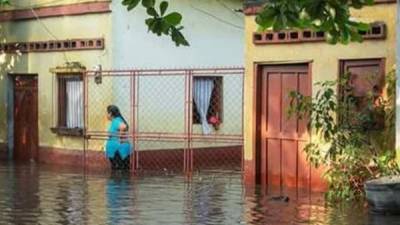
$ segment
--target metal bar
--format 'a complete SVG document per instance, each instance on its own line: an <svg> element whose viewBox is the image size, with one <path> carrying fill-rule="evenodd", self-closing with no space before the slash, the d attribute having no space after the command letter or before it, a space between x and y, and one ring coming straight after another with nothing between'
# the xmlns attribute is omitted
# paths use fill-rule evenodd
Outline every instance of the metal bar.
<svg viewBox="0 0 400 225"><path fill-rule="evenodd" d="M184 96L185 94L184 103L184 136L186 136L188 132L188 106L189 102L188 89L189 88L188 83L188 78L189 77L185 76L185 85ZM183 150L184 158L183 163L184 163L183 167L185 174L187 170L187 154L188 144L186 141L185 146L186 144L184 151Z"/></svg>
<svg viewBox="0 0 400 225"><path fill-rule="evenodd" d="M127 137L138 138L149 137L163 139L176 139L207 140L232 140L243 141L243 137L239 135L210 135L192 134L189 138L187 133L185 134L176 134L170 133L172 134L165 133L159 134L161 133L149 133L145 132L141 133L138 132L133 135L129 133L124 133L116 135L112 135L111 136L118 137L124 137L129 138ZM86 135L89 136L109 137L110 135L106 132L87 132ZM285 138L288 140L303 140L301 139ZM269 138L274 139L273 137L269 137Z"/></svg>
<svg viewBox="0 0 400 225"><path fill-rule="evenodd" d="M188 112L188 122L189 130L188 137L189 153L190 167L189 171L192 172L193 170L193 163L194 159L193 158L192 140L191 140L193 133L193 125L192 120L193 114L192 116L193 108L193 71L191 70L189 70L189 89L188 93L189 93Z"/></svg>
<svg viewBox="0 0 400 225"><path fill-rule="evenodd" d="M137 80L137 85L135 82L136 95L135 93L136 99L136 116L137 120L135 126L136 132L135 137L138 132L139 134L139 116L140 98L139 92L140 88L140 77L139 77L137 72L135 72L135 80ZM139 145L139 142L137 138L136 139L136 145L137 151L135 156L136 166L136 170L138 170L140 165Z"/></svg>
<svg viewBox="0 0 400 225"><path fill-rule="evenodd" d="M132 133L133 141L132 149L134 152L135 142L135 136L134 138L135 132L135 114L134 110L135 104L135 100L134 79L134 72L132 71L130 75L130 92L129 96L130 100L131 118L131 122L130 127L132 129ZM134 160L135 160L134 156L132 159L132 156L130 162L131 172L134 173L135 171L136 170Z"/></svg>
<svg viewBox="0 0 400 225"><path fill-rule="evenodd" d="M53 122L52 126L56 127L57 125L57 121L55 121L55 118L54 114L56 114L55 105L56 97L56 93L55 89L56 81L55 83L56 76L53 76L52 83L52 98L53 96L52 103L52 124Z"/></svg>
<svg viewBox="0 0 400 225"><path fill-rule="evenodd" d="M151 137L144 137L136 140L145 141L166 142L172 142L176 143L179 142L183 142L187 143L188 138L176 139L163 139ZM243 145L243 144L242 140L222 139L217 139L212 141L211 143L222 143L239 145ZM108 140L108 137L106 136L90 136L85 139L89 140ZM197 139L192 139L191 142L196 143L209 143L210 141L211 140ZM125 137L128 138L130 137Z"/></svg>
<svg viewBox="0 0 400 225"><path fill-rule="evenodd" d="M190 75L185 71L191 71L191 75L215 76L218 75L236 75L244 73L244 68L220 68L212 69L201 68L197 69L165 69L161 70L157 69L157 70L153 69L145 70L141 69L123 70L102 70L102 76L133 76L130 74L134 73L138 76L165 76ZM96 71L87 71L87 76L95 76Z"/></svg>
<svg viewBox="0 0 400 225"><path fill-rule="evenodd" d="M243 72L239 71L237 72L228 72L210 73L194 73L194 75L199 76L209 76L213 77L221 75L226 76L231 76L243 74ZM179 74L175 73L167 74L151 73L148 73L139 75L137 76L141 76L145 77L152 76L157 77L174 76L183 76L186 74ZM130 76L129 73L118 73L120 74L109 73L103 72L105 73L101 75L104 77L114 77L116 76L121 77L128 77ZM96 75L92 74L89 74L88 77L93 77Z"/></svg>
<svg viewBox="0 0 400 225"><path fill-rule="evenodd" d="M83 135L84 143L83 163L83 167L85 174L86 172L86 156L88 145L89 143L87 138L86 140L86 133L88 126L88 115L89 117L88 110L88 78L86 75L86 73L84 73L83 76L83 83L84 101L84 119L83 117L84 123L83 122L84 126L83 132L85 134Z"/></svg>
<svg viewBox="0 0 400 225"><path fill-rule="evenodd" d="M241 78L242 80L241 88L242 86L242 102L241 100L242 105L241 110L242 108L241 121L241 135L243 140L244 138L243 139L244 133L244 99L245 95L244 94L245 80L245 76L243 73ZM244 144L243 144L241 156L242 157L241 171L244 172L244 166L245 162L244 157Z"/></svg>
<svg viewBox="0 0 400 225"><path fill-rule="evenodd" d="M127 72L129 73L133 71L134 72L155 72L159 73L160 71L163 72L168 71L166 72L186 71L220 71L239 70L244 70L244 67L242 67L238 66L238 67L233 66L231 67L224 67L204 68L180 68L152 69L131 69L111 70L103 70L102 72L110 73L108 72L116 73L120 73ZM93 73L97 71L94 70L88 70L89 73Z"/></svg>

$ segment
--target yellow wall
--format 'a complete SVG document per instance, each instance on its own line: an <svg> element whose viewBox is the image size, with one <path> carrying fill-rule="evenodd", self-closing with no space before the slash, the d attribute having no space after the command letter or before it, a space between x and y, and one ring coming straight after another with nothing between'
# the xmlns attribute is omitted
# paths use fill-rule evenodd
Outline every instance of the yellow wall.
<svg viewBox="0 0 400 225"><path fill-rule="evenodd" d="M0 77L5 78L7 73L11 72L18 73L31 73L38 74L39 82L39 145L73 149L82 149L83 145L82 139L78 138L61 137L53 134L50 130L55 124L53 120L56 116L52 106L53 96L53 90L52 90L54 75L48 70L57 66L61 66L65 64L66 60L79 62L88 69L92 69L96 64L102 64L103 68L110 68L112 63L111 50L112 45L111 34L111 14L90 14L92 15L58 17L43 19L41 24L35 20L1 23L2 37L6 37L6 42L25 41L42 41L58 39L89 38L96 38L101 37L105 39L105 50L91 50L60 52L34 53L23 54L19 56L15 54L7 54L6 58L12 57L16 59L14 65L8 68L4 68L0 73ZM6 113L6 104L0 104L0 142L6 139ZM5 79L0 79L0 99L6 99L1 95L5 95ZM52 33L47 32L44 26Z"/></svg>
<svg viewBox="0 0 400 225"><path fill-rule="evenodd" d="M312 75L313 83L325 80L333 80L337 78L339 71L339 59L346 59L373 58L386 58L386 71L392 69L395 63L396 25L395 27L396 17L396 4L381 4L351 12L354 18L361 19L366 22L381 21L387 23L387 40L372 40L361 43L352 43L348 45L330 45L324 42L318 43L285 44L263 45L257 46L253 44L252 37L253 32L258 28L254 21L254 16L247 16L245 23L246 34L245 63L246 72L245 79L245 117L246 119L244 137L245 141L245 160L253 160L252 152L254 144L253 130L254 128L253 106L254 80L254 63L271 63L281 61L291 61L295 62L302 61L312 61Z"/></svg>

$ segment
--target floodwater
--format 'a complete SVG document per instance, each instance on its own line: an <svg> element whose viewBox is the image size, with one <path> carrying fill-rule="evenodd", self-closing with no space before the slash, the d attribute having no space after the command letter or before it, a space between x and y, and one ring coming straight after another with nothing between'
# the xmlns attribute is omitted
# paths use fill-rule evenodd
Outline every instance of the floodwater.
<svg viewBox="0 0 400 225"><path fill-rule="evenodd" d="M197 174L190 178L178 175L140 176L133 177L119 173L98 175L83 175L81 171L57 169L31 164L18 165L11 163L0 162L0 224L47 224L51 225L62 224L115 224L156 225L161 224L172 225L187 224L214 225L224 224L228 225L243 224L299 225L303 224L328 225L356 225L360 224L377 225L400 225L400 217L370 215L363 203L352 203L345 205L330 206L324 203L322 194L309 194L301 192L293 193L284 193L289 195L289 202L272 200L271 195L267 195L261 190L257 188L247 190L243 187L240 173L215 172Z"/></svg>

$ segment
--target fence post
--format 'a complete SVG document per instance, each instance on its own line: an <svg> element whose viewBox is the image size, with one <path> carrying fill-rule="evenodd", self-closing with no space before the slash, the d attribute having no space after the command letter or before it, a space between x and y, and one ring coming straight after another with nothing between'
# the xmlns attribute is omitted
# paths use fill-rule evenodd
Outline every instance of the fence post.
<svg viewBox="0 0 400 225"><path fill-rule="evenodd" d="M184 120L185 132L185 136L186 142L185 140L184 159L184 173L189 176L190 176L192 171L193 171L193 160L192 145L191 141L192 135L191 120L191 112L192 106L191 108L192 84L192 71L190 70L186 70L185 75L185 116Z"/></svg>
<svg viewBox="0 0 400 225"><path fill-rule="evenodd" d="M88 71L85 71L83 74L83 82L84 102L84 106L83 131L83 142L84 140L83 147L83 168L85 175L87 171L86 164L86 159L87 155L86 154L88 146L87 132L88 124L88 78L87 73L88 75Z"/></svg>

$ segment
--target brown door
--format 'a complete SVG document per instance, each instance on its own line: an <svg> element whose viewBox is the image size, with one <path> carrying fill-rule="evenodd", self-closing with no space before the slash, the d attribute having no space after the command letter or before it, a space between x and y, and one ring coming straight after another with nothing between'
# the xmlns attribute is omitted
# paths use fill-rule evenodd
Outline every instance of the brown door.
<svg viewBox="0 0 400 225"><path fill-rule="evenodd" d="M37 76L29 75L16 75L14 78L14 159L23 161L32 160L37 160L38 156L38 101Z"/></svg>
<svg viewBox="0 0 400 225"><path fill-rule="evenodd" d="M300 65L290 65L268 66L263 67L261 76L259 80L261 82L259 96L261 109L259 111L261 114L259 118L260 146L260 169L261 183L268 186L270 190L276 189L281 191L283 187L310 187L311 183L311 169L303 152L303 148L309 141L309 134L307 128L307 120L299 120L293 117L289 118L287 112L290 102L289 93L292 91L297 91L305 95L311 95L311 83L308 64Z"/></svg>

